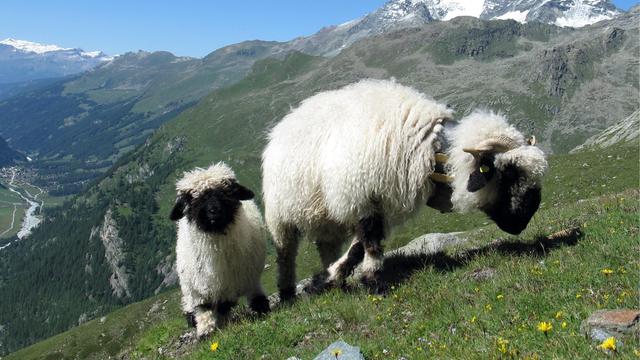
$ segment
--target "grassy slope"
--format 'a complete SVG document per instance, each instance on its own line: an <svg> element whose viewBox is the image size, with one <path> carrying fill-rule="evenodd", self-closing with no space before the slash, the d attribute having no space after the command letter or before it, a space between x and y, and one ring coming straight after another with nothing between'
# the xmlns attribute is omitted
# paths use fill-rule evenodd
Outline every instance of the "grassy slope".
<svg viewBox="0 0 640 360"><path fill-rule="evenodd" d="M638 146L634 145L553 157L544 189L544 203L528 229L519 238L507 236L492 225L480 227L471 233L472 244L486 249L475 256L461 257L456 255L464 252L463 248L425 264L425 268L397 287L386 297L371 296L361 291L349 294L335 291L297 302L293 307L278 310L268 317L257 322L241 316L240 322L211 337L221 345L214 358L226 359L266 357L276 359L296 355L304 359L311 358L338 337L361 347L367 358L396 358L403 356L412 359L428 356L436 358L496 358L500 356L497 342L499 337L508 340L507 352L523 357L598 357L601 351L579 334L579 322L597 308L635 307L640 264L634 256L638 251L638 213L640 206L637 189L638 181ZM101 358L117 354L124 349L132 357L158 357L158 347L171 348L186 329L178 307L178 291L171 291L106 315L105 323L95 320L10 355L5 359L56 358ZM396 247L425 232L472 229L486 222L482 216L438 215L426 210L395 231L387 243L388 248ZM532 244L538 236L577 224L581 225L585 236L575 244L563 244L553 249L543 249ZM298 263L303 276L318 269L317 256L309 244L304 242ZM469 279L468 274L474 270L487 267L496 268L497 276L489 281L479 282ZM186 350L190 358L211 358L208 341ZM270 257L271 268L265 272L263 281L269 290L274 290L275 264ZM535 329L539 321L551 321L554 327L547 338ZM628 355L640 344L629 339L619 355ZM508 244L493 248L485 245L494 239L502 239ZM602 268L611 268L616 272L608 277L601 273Z"/></svg>

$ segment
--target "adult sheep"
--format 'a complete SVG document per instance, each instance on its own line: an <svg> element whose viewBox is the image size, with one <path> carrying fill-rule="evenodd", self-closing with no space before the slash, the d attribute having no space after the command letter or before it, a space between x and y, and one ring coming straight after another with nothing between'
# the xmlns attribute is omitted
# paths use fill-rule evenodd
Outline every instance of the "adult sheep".
<svg viewBox="0 0 640 360"><path fill-rule="evenodd" d="M269 303L261 286L260 279L265 263L266 234L260 213L255 203L251 200L254 196L253 192L237 182L234 172L225 163L217 163L206 169L199 168L185 173L176 185L178 195L170 216L171 220L178 221L176 255L176 264L182 296L182 306L190 325L195 325L199 337L205 336L223 325L231 308L240 296L247 296L251 308L258 313L263 314L269 311Z"/></svg>
<svg viewBox="0 0 640 360"><path fill-rule="evenodd" d="M263 153L263 187L266 221L276 246L279 269L278 285L281 299L295 298L295 266L299 237L303 234L316 244L323 264L328 270L328 283L339 283L363 260L363 282L376 286L383 255L381 243L393 225L402 221L425 203L442 210L468 211L475 208L484 211L503 230L516 235L525 228L541 202L540 180L547 167L544 154L501 116L490 112L474 112L454 127L445 126L452 117L452 110L416 91L392 81L364 80L340 89L317 94L304 101L271 130L268 144ZM351 236L355 237L348 251L340 258L342 244ZM440 172L435 172L439 161L446 162Z"/></svg>

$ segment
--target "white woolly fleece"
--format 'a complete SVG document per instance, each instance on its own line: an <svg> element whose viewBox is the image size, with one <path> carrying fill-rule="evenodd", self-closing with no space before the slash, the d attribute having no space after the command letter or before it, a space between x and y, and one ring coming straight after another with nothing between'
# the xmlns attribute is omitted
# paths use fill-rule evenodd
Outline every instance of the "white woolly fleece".
<svg viewBox="0 0 640 360"><path fill-rule="evenodd" d="M200 168L196 168L190 171L184 172L183 176L176 184L176 189L179 195L185 193L189 193L193 196L196 197L204 191L208 189L212 189L222 185L225 180L235 179L235 174L229 166L223 162L217 162L219 163L213 164L206 169Z"/></svg>
<svg viewBox="0 0 640 360"><path fill-rule="evenodd" d="M428 178L433 171L434 161L434 147L442 127L441 122L452 118L453 111L411 88L403 86L394 81L364 80L340 89L321 93L307 99L275 126L269 135L269 142L263 154L263 185L266 222L273 233L280 224L293 224L304 231L328 222L352 226L361 218L373 214L372 201L376 201L388 218L399 218L413 211L417 204L424 203L431 190L431 183Z"/></svg>
<svg viewBox="0 0 640 360"><path fill-rule="evenodd" d="M466 148L474 148L483 141L490 138L505 136L513 140L518 147L506 152L496 154L495 164L498 169L502 169L509 164L514 164L527 174L527 188L540 184L541 179L548 167L544 153L537 147L528 145L523 135L513 126L509 124L504 116L485 110L478 110L461 120L457 126L447 130L446 134L451 146L449 150L449 160L447 164L449 173L454 175L452 202L456 210L465 212L494 201L495 195L495 187L489 186L473 193L467 191L467 183L470 174L475 170L473 156L462 150Z"/></svg>
<svg viewBox="0 0 640 360"><path fill-rule="evenodd" d="M185 216L178 221L176 252L176 264L182 295L182 307L185 312L192 312L196 306L221 301L235 301L242 296L253 296L263 294L260 279L265 263L266 234L264 224L259 210L252 200L242 201L238 209L233 223L228 226L226 234L211 234L200 231L196 224L189 222ZM204 169L197 169L185 173L183 178L177 182L178 193L189 193L196 198L204 191L221 185L226 180L235 179L235 175L229 166L221 162Z"/></svg>
<svg viewBox="0 0 640 360"><path fill-rule="evenodd" d="M260 281L265 262L265 230L259 210L253 200L241 202L235 221L229 228L226 235L215 235L202 233L196 225L189 222L186 217L181 219L178 224L178 238L176 248L176 261L182 295L182 303L184 312L192 312L196 306L217 301L234 301L243 296L251 296L263 293Z"/></svg>

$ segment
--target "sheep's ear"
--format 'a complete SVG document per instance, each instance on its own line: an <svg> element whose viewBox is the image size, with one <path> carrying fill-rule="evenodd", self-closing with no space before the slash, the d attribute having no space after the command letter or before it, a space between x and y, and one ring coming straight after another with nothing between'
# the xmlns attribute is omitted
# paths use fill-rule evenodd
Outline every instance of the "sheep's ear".
<svg viewBox="0 0 640 360"><path fill-rule="evenodd" d="M230 190L231 196L238 200L248 200L253 199L255 195L254 194L251 190L240 184L234 181L230 186Z"/></svg>
<svg viewBox="0 0 640 360"><path fill-rule="evenodd" d="M186 194L181 194L183 195L178 196L176 200L175 204L169 216L170 220L175 221L179 220L180 219L184 216L184 211L186 208L191 198L190 196Z"/></svg>
<svg viewBox="0 0 640 360"><path fill-rule="evenodd" d="M476 161L476 169L470 174L467 185L467 190L470 192L475 192L481 189L486 186L488 182L492 179L496 171L494 163L493 164L494 156L492 155L486 156L480 156Z"/></svg>

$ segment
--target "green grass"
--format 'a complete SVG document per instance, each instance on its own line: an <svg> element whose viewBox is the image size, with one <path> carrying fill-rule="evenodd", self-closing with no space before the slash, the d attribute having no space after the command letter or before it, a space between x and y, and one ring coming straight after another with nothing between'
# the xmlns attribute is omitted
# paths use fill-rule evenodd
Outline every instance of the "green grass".
<svg viewBox="0 0 640 360"><path fill-rule="evenodd" d="M256 321L245 318L197 346L187 358L252 359L256 358L281 359L292 355L308 360L336 339L341 339L361 347L367 359L405 357L411 359L430 358L499 358L498 338L508 340L506 357L553 358L590 358L605 357L593 342L580 335L579 323L596 309L635 307L640 263L634 255L639 251L637 242L638 230L637 216L639 207L637 190L590 200L541 211L525 233L519 238L507 237L491 227L473 233L473 244L483 249L477 253L464 256L466 248L458 248L432 262L427 262L423 270L413 275L407 282L397 285L386 297L370 295L363 291L348 294L338 290L298 302L291 307L277 310L265 319ZM182 320L176 318L151 329L138 341L134 355L140 358L158 356L157 349L174 341L175 337L186 330ZM575 244L561 244L557 247L543 249L535 245L535 239L540 235L575 225L583 226L584 236ZM475 281L468 276L473 270L493 267L498 275L487 281ZM620 357L630 356L639 345L637 340L629 338L619 352ZM553 330L546 336L536 329L540 321L552 322ZM498 238L504 239L505 244L498 247L482 245ZM214 355L208 348L213 340L221 345ZM600 271L605 268L614 269L614 274L607 276Z"/></svg>
<svg viewBox="0 0 640 360"><path fill-rule="evenodd" d="M470 245L454 249L425 263L423 269L395 287L386 297L372 296L363 291L348 293L336 290L312 298L299 300L293 306L279 309L259 321L241 315L239 321L206 341L178 351L189 358L250 359L256 358L279 359L295 355L303 359L311 358L333 341L340 339L361 347L367 359L406 357L410 359L433 358L598 358L607 356L579 332L580 322L597 309L630 308L637 306L637 285L640 281L640 263L634 254L638 253L639 170L638 147L634 145L552 157L544 187L543 204L526 231L519 237L507 236L481 215L438 214L426 209L395 230L386 244L388 249L397 247L425 232L469 230ZM180 335L187 330L179 309L179 291L173 290L109 314L105 322L93 321L10 355L5 359L55 358L81 354L83 358L99 358L124 352L135 358L162 358L157 349L175 349ZM536 242L539 237L577 224L585 235L576 243L561 243L556 247L541 248ZM316 250L307 242L302 242L298 262L300 279L320 269ZM272 256L266 261L272 266L262 275L265 288L274 292L277 267ZM468 277L475 269L494 268L498 275L487 281L476 281ZM618 354L620 358L629 357L639 345L637 339L626 339ZM546 336L535 328L540 321L552 322L553 330ZM213 340L221 345L214 355L208 348ZM500 353L499 338L507 340L505 354ZM149 311L155 303L164 304L165 310ZM600 271L607 268L615 271L608 277ZM486 245L499 238L503 245ZM469 247L482 249L469 252Z"/></svg>

